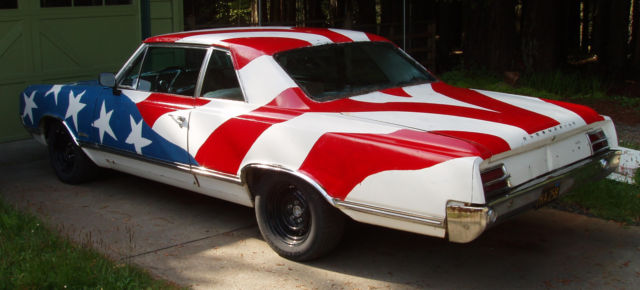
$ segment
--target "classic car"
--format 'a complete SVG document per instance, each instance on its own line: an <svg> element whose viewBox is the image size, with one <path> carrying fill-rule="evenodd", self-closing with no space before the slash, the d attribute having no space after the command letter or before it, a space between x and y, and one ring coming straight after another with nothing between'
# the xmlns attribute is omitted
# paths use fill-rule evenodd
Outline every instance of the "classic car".
<svg viewBox="0 0 640 290"><path fill-rule="evenodd" d="M47 145L55 174L65 183L79 183L99 175L98 168L110 168L254 208L262 237L279 255L302 262L326 254L339 243L347 217L360 222L443 238L459 243L471 242L493 225L527 209L539 207L568 192L574 184L604 177L618 166L617 136L611 119L584 106L552 100L453 87L439 80L394 44L377 35L349 30L284 27L250 27L191 31L147 38L117 73L101 73L98 80L66 84L29 86L20 97L21 121L37 140Z"/></svg>

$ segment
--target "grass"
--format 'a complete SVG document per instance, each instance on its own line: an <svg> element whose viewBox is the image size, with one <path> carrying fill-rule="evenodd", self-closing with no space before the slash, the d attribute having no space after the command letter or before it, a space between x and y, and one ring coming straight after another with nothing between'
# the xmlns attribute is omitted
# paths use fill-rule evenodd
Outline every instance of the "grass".
<svg viewBox="0 0 640 290"><path fill-rule="evenodd" d="M640 112L640 99L621 96L607 96L607 84L596 77L577 72L556 72L544 74L524 75L519 79L516 86L506 83L501 75L481 70L469 71L454 70L441 75L442 80L455 86L502 92L557 100L561 99L580 103L607 98L612 99L623 107L635 108ZM636 185L631 185L606 179L577 188L572 194L564 196L558 200L554 206L558 208L590 215L631 225L640 225L640 170L636 175ZM630 148L640 150L640 144L629 142L624 142L619 145Z"/></svg>
<svg viewBox="0 0 640 290"><path fill-rule="evenodd" d="M559 208L565 209L569 209L601 218L615 221L630 225L640 225L640 188L639 183L633 185L606 179L598 182L583 186L574 190L573 194L566 195L559 199ZM638 173L635 180L640 181Z"/></svg>
<svg viewBox="0 0 640 290"><path fill-rule="evenodd" d="M75 245L45 227L40 220L29 214L22 213L0 200L0 289L21 289L34 288L61 289L70 288L117 289L178 288L168 282L155 279L141 269L128 264L121 264L110 260L88 247Z"/></svg>
<svg viewBox="0 0 640 290"><path fill-rule="evenodd" d="M503 76L494 73L481 70L467 71L459 70L455 70L441 74L441 79L451 85L470 88L504 92L509 93L557 100L560 99L602 99L606 97L607 84L596 77L585 75L579 72L564 72L560 71L549 73L542 73L522 75L519 79L515 87L503 81ZM617 98L623 101L639 105L635 99L621 96Z"/></svg>

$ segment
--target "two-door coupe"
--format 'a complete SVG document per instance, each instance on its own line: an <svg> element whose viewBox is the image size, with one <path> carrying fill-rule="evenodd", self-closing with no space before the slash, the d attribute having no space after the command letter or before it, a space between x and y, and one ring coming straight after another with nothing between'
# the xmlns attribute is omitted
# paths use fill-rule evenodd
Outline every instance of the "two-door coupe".
<svg viewBox="0 0 640 290"><path fill-rule="evenodd" d="M357 221L443 238L456 242L471 242L489 227L520 211L541 206L570 190L574 184L603 177L617 167L619 156L613 121L584 106L550 100L452 87L433 77L427 70L383 37L349 30L278 27L252 27L192 31L147 38L116 75L105 72L95 81L56 85L32 85L20 97L20 112L25 127L42 143L47 144L55 173L64 182L77 183L95 176L97 167L114 169L255 208L258 224L263 237L278 254L293 260L309 260L327 253L340 242L345 215Z"/></svg>

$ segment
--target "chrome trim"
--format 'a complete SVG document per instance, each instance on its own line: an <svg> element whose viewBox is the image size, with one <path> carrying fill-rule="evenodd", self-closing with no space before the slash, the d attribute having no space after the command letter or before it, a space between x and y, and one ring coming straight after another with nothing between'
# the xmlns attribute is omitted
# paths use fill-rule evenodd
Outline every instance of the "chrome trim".
<svg viewBox="0 0 640 290"><path fill-rule="evenodd" d="M592 145L595 144L596 144L608 141L608 139L606 138L602 138L604 139L599 139L591 143Z"/></svg>
<svg viewBox="0 0 640 290"><path fill-rule="evenodd" d="M487 207L470 206L451 201L447 203L446 213L447 211L447 232L449 241L459 243L467 243L472 241L482 234L486 230L487 226L493 222L492 220L495 214L492 210Z"/></svg>
<svg viewBox="0 0 640 290"><path fill-rule="evenodd" d="M116 83L119 84L121 75L126 69L130 63L134 61L140 53L144 53L144 51L146 48L146 43L142 43L136 50L127 60L120 69L115 75L116 79Z"/></svg>
<svg viewBox="0 0 640 290"><path fill-rule="evenodd" d="M266 164L258 163L249 164L242 168L240 178L243 184L247 183L246 182L246 175L247 169L253 168L257 168L262 169L279 172L282 172L293 175L305 181L312 186L331 204L335 206L334 199L328 194L324 188L315 181L308 176L301 173L281 166L275 165Z"/></svg>
<svg viewBox="0 0 640 290"><path fill-rule="evenodd" d="M513 191L487 204L495 210L499 217L509 214L513 214L520 209L527 209L533 207L545 188L550 185L555 185L560 186L560 195L566 194L575 185L585 181L593 181L604 177L611 173L618 167L621 151L609 151L599 155L592 156L551 172L543 176L538 177L513 189Z"/></svg>
<svg viewBox="0 0 640 290"><path fill-rule="evenodd" d="M493 197L511 189L511 184L510 179L511 175L508 173L504 164L501 163L496 165L489 167L481 171L480 173L482 184L485 199L489 197ZM493 170L497 169L500 168L502 172L503 176L497 179L486 182L482 179L482 174ZM506 187L503 187L486 192L485 188L492 185L506 180Z"/></svg>
<svg viewBox="0 0 640 290"><path fill-rule="evenodd" d="M194 93L194 97L197 98L201 96L201 92L203 83L210 61L213 49L212 47L211 47L207 49L207 53L206 54L198 76L196 85Z"/></svg>
<svg viewBox="0 0 640 290"><path fill-rule="evenodd" d="M72 137L73 138L71 138L76 146L80 146L80 142L77 140L77 136L73 134L73 132L70 128L67 123L63 121L64 122L61 122L64 126L68 132Z"/></svg>
<svg viewBox="0 0 640 290"><path fill-rule="evenodd" d="M600 127L599 129L591 131L586 132L587 137L590 142L592 153L594 155L606 151L610 149L610 147L608 143L608 138L604 132ZM604 143L602 142L606 142L606 146L596 151L593 150L595 144ZM597 134L601 132L603 137L592 142L591 140L591 136Z"/></svg>
<svg viewBox="0 0 640 290"><path fill-rule="evenodd" d="M503 176L497 179L484 183L482 184L485 186L489 186L497 183L500 182L507 180L511 177L510 174L504 174Z"/></svg>
<svg viewBox="0 0 640 290"><path fill-rule="evenodd" d="M84 142L80 142L80 147L88 148L105 152L119 155L128 158L150 163L172 169L175 169L187 172L191 172L191 165L177 162L171 162L133 153L129 151L103 146L96 144Z"/></svg>
<svg viewBox="0 0 640 290"><path fill-rule="evenodd" d="M334 199L334 204L339 208L343 208L388 218L390 218L402 221L423 224L436 227L444 228L444 219L435 217L430 217L413 214L411 213L384 208L362 203L347 201Z"/></svg>
<svg viewBox="0 0 640 290"><path fill-rule="evenodd" d="M198 175L217 179L238 184L243 184L243 182L241 178L235 175L224 173L217 171L205 168L206 167L196 167L192 166L191 169L194 175Z"/></svg>
<svg viewBox="0 0 640 290"><path fill-rule="evenodd" d="M619 164L621 151L608 151L605 153L589 157L534 179L513 189L505 195L489 203L480 205L451 201L447 203L447 233L450 241L463 243L472 241L491 225L523 211L536 207L539 199L548 186L557 186L559 190L559 196L566 194L576 185L584 181L592 181L606 176L615 170Z"/></svg>

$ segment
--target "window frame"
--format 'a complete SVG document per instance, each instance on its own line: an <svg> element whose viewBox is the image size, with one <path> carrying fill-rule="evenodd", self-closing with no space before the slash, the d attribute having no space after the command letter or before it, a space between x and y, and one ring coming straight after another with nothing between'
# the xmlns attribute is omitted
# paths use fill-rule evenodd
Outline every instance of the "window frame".
<svg viewBox="0 0 640 290"><path fill-rule="evenodd" d="M244 103L248 103L243 84L238 72L235 68L235 59L232 52L229 49L215 46L188 44L155 43L154 43L142 43L123 65L116 74L116 83L118 88L135 91L139 91L136 84L136 89L128 87L120 87L120 83L126 71L137 59L142 54L142 63L144 63L147 53L148 48L153 47L169 47L173 48L177 47L188 48L206 49L207 51L203 60L203 64L198 75L195 91L193 96L177 95L178 96L182 96L196 98L201 98L200 96L204 79L213 51L216 50L221 51L229 55L234 66L234 71L243 97ZM212 100L220 100L225 101L240 102L239 100L219 99L209 99ZM142 64L139 68L142 69Z"/></svg>
<svg viewBox="0 0 640 290"><path fill-rule="evenodd" d="M148 55L149 49L154 47L173 48L194 49L205 50L205 54L202 61L196 82L196 86L193 95L184 95L161 92L150 92L153 93L159 93L190 97L194 97L198 96L202 82L204 70L208 64L209 58L211 54L211 47L202 45L176 44L163 43L151 44L143 43L132 55L121 68L116 75L116 82L119 88L135 91L146 92L148 91L138 90L138 82L134 87L122 86L119 85L125 76L126 71L132 66L139 57L142 57L140 67L138 73L139 74ZM137 81L139 82L139 77Z"/></svg>
<svg viewBox="0 0 640 290"><path fill-rule="evenodd" d="M198 80L198 84L196 88L195 97L198 98L204 98L201 96L202 92L202 87L204 83L204 79L206 76L207 70L213 56L213 51L219 51L223 52L229 56L232 64L234 68L234 72L239 88L241 92L244 103L249 103L245 93L243 84L239 75L239 72L235 68L236 63L232 52L228 49L212 46L206 57L206 63L202 66L202 70ZM227 99L223 98L205 98L210 100L223 100L227 101L240 102L240 100Z"/></svg>

